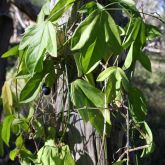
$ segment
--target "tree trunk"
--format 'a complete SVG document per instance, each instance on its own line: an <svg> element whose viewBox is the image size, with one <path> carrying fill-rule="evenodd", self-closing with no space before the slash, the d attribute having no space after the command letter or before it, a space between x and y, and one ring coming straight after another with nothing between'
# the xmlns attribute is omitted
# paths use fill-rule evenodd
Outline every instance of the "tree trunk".
<svg viewBox="0 0 165 165"><path fill-rule="evenodd" d="M13 31L13 24L12 20L9 16L9 2L8 4L7 0L1 0L0 3L0 57L1 57L2 54L8 50L9 42L10 39L12 35ZM3 84L4 84L6 74L6 70L7 60L5 59L0 58L0 93L1 94ZM2 106L0 109L0 112L2 112Z"/></svg>

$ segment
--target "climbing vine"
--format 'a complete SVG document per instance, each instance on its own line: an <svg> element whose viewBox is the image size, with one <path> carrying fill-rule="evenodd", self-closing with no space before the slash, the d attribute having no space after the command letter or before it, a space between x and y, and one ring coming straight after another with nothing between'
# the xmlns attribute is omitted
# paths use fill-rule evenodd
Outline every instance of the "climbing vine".
<svg viewBox="0 0 165 165"><path fill-rule="evenodd" d="M14 76L6 81L2 90L2 98L4 113L3 123L1 123L0 154L4 154L3 145L14 146L11 150L9 155L11 160L18 159L22 165L31 163L36 164L60 164L71 165L75 164L74 158L65 140L66 135L72 112L78 113L84 122L88 122L92 125L102 138L102 145L100 153L104 150L106 143L106 138L110 136L112 124L111 117L117 112L125 119L126 139L127 143L121 156L116 159L113 163L115 165L125 162L129 163L129 157L130 153L138 150L142 151L141 158L153 152L154 146L152 133L146 121L147 109L147 105L143 94L132 82L133 74L138 60L144 68L151 72L151 63L149 58L143 50L147 42L161 35L157 27L145 23L140 13L136 8L133 0L114 0L106 6L103 6L97 2L93 1L86 4L79 9L79 15L77 20L70 20L62 26L59 22L63 15L72 6L78 4L73 0L60 0L51 11L49 7L49 3L45 3L38 16L37 22L26 29L21 41L19 44L12 48L1 57L5 58L14 55L18 57L18 64L15 69ZM128 16L128 22L124 27L117 24L110 13L114 10L114 5ZM61 93L54 90L59 86L63 92L61 99L61 108L57 114L54 104L54 98ZM135 146L132 134L137 133L144 142L142 146ZM73 71L75 78L70 79L70 65L75 65L78 69ZM28 148L27 143L28 139L33 144L34 148ZM72 58L72 64L69 63Z"/></svg>

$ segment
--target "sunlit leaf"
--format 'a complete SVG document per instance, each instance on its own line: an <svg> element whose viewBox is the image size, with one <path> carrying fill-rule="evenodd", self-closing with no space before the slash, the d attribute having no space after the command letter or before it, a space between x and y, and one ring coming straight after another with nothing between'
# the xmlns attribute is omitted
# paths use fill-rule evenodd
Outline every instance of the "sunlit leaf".
<svg viewBox="0 0 165 165"><path fill-rule="evenodd" d="M71 165L75 165L75 163L73 159L68 146L67 145L59 146L55 145L54 141L53 140L49 140L45 142L45 145L41 148L37 154L38 156L38 161L37 159L38 163L36 164L53 165L62 165L66 164L67 159L68 160L70 160L70 162L67 162L67 164Z"/></svg>
<svg viewBox="0 0 165 165"><path fill-rule="evenodd" d="M131 65L133 61L133 57L134 53L133 55L134 51L133 48L134 50L134 41L131 45L131 46L126 57L124 64L124 68L125 70L129 68Z"/></svg>
<svg viewBox="0 0 165 165"><path fill-rule="evenodd" d="M134 21L130 20L131 26L129 26L128 32L128 36L125 37L127 37L123 44L124 49L125 48L128 48L132 43L132 42L136 40L140 30L141 24L141 18L136 18L138 19L132 20Z"/></svg>
<svg viewBox="0 0 165 165"><path fill-rule="evenodd" d="M83 21L81 23L75 31L73 35L72 42L72 50L78 50L82 48L84 46L91 36L91 33L96 24L96 23L99 18L98 14L97 16L97 11L95 11L91 14Z"/></svg>
<svg viewBox="0 0 165 165"><path fill-rule="evenodd" d="M19 53L19 49L18 51L19 45L17 45L13 47L6 52L0 57L5 58L12 56L20 54Z"/></svg>
<svg viewBox="0 0 165 165"><path fill-rule="evenodd" d="M22 50L26 48L26 53L24 59L27 70L28 68L29 73L33 74L35 71L40 72L43 68L43 59L47 52L51 55L55 57L57 56L57 50L56 35L56 31L53 25L50 21L46 21L37 24L31 27L26 30L22 40L20 44L19 49Z"/></svg>
<svg viewBox="0 0 165 165"><path fill-rule="evenodd" d="M93 11L77 28L72 38L72 50L80 50L81 48L81 55L79 56L79 60L81 64L83 72L88 74L89 73L94 70L102 59L107 60L112 54L115 55L121 52L122 48L121 47L121 42L119 33L118 28L113 19L109 13L100 9ZM91 26L86 26L89 25ZM89 28L84 28L87 27Z"/></svg>
<svg viewBox="0 0 165 165"><path fill-rule="evenodd" d="M9 157L12 161L13 160L14 160L17 155L19 152L20 151L16 148L14 149L11 151L10 150Z"/></svg>
<svg viewBox="0 0 165 165"><path fill-rule="evenodd" d="M22 135L19 135L16 140L16 147L20 149L21 147L22 149L23 143L23 139Z"/></svg>
<svg viewBox="0 0 165 165"><path fill-rule="evenodd" d="M101 72L97 78L97 81L103 81L110 76L112 75L110 74L113 74L117 69L117 67L108 67L110 68L106 68L103 72Z"/></svg>
<svg viewBox="0 0 165 165"><path fill-rule="evenodd" d="M5 81L5 82L2 88L2 94L1 95L3 103L3 106L5 114L12 114L12 110L13 102L12 93L10 88L10 84L9 81Z"/></svg>
<svg viewBox="0 0 165 165"><path fill-rule="evenodd" d="M57 49L56 36L56 32L55 28L51 22L48 22L47 28L48 32L47 33L49 36L48 42L47 49L50 55L54 57L57 57Z"/></svg>
<svg viewBox="0 0 165 165"><path fill-rule="evenodd" d="M50 13L48 19L49 20L52 22L54 22L58 20L72 5L75 1L76 0L59 0L55 6Z"/></svg>

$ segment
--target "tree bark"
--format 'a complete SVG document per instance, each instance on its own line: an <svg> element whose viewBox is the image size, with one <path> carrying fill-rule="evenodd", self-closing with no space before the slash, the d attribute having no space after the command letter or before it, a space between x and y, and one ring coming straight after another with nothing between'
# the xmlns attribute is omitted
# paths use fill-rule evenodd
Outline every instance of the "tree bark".
<svg viewBox="0 0 165 165"><path fill-rule="evenodd" d="M2 54L8 50L9 42L13 32L13 24L12 20L9 16L9 6L10 6L8 2L6 1L8 0L1 0L0 3L0 57L1 57ZM6 73L6 69L7 61L8 60L0 58L0 93L1 94L3 84L5 80Z"/></svg>
<svg viewBox="0 0 165 165"><path fill-rule="evenodd" d="M14 4L16 6L23 12L29 16L31 20L36 21L38 13L39 13L40 9L39 7L32 4L30 0L10 0L10 2Z"/></svg>

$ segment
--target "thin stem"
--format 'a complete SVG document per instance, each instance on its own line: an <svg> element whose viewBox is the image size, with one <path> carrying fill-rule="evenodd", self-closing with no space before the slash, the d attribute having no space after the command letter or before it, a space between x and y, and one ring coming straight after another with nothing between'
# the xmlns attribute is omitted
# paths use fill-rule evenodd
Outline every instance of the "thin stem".
<svg viewBox="0 0 165 165"><path fill-rule="evenodd" d="M105 6L105 8L109 6L111 6L115 4L119 4L119 2L113 2Z"/></svg>
<svg viewBox="0 0 165 165"><path fill-rule="evenodd" d="M70 92L69 87L68 74L68 72L66 64L65 65L65 71L66 77L65 75L66 81L67 90L67 94L68 108L67 115L67 119L64 130L62 136L60 140L60 143L62 141L66 133L68 124L70 120L70 96L69 98L70 95L69 90Z"/></svg>
<svg viewBox="0 0 165 165"><path fill-rule="evenodd" d="M144 15L147 15L154 18L159 20L161 22L165 24L165 21L160 18L159 17L152 14L143 12L138 12L141 13Z"/></svg>
<svg viewBox="0 0 165 165"><path fill-rule="evenodd" d="M126 146L127 150L126 149L127 153L127 165L129 165L130 160L129 155L129 145L130 147L129 140L130 140L129 137L129 128L130 130L129 121L129 111L127 108L127 113L126 117L127 115L126 119L127 133L126 134L127 138L127 142Z"/></svg>
<svg viewBox="0 0 165 165"><path fill-rule="evenodd" d="M129 153L132 152L138 151L149 147L149 145L143 145L145 146L141 146L134 148L128 150ZM121 155L118 160L122 160L126 154L127 153L127 149L126 151L124 151Z"/></svg>
<svg viewBox="0 0 165 165"><path fill-rule="evenodd" d="M101 148L98 160L98 164L97 162L98 165L99 163L100 162L103 149L104 147L105 160L107 163L107 153L106 138L106 119L108 106L106 105L108 105L107 102L106 90L107 86L107 79L105 79L104 84L104 124L103 133L103 137L102 141ZM107 64L104 69L106 70L107 66Z"/></svg>

